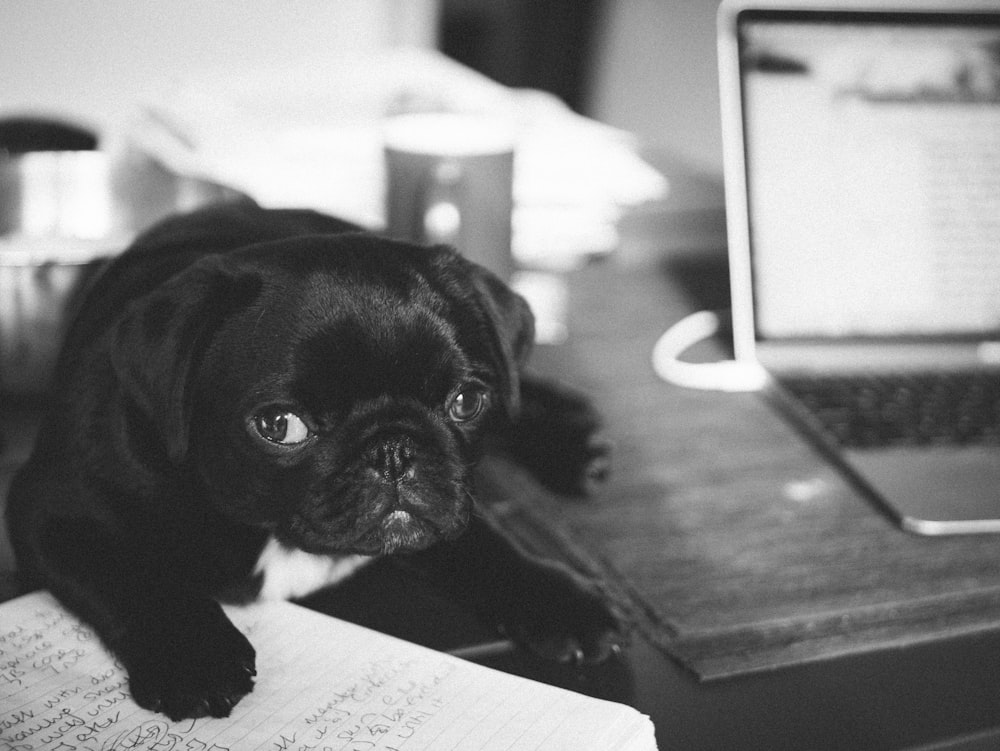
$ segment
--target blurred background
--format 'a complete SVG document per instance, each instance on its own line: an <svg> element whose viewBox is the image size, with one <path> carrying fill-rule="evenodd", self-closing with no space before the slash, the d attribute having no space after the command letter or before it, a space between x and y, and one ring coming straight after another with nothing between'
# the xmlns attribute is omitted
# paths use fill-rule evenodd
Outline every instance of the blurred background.
<svg viewBox="0 0 1000 751"><path fill-rule="evenodd" d="M337 68L352 57L401 46L436 48L507 86L540 88L555 93L578 112L638 134L646 144L668 148L700 170L722 172L715 48L716 0L314 0L243 2L236 0L176 0L168 4L151 0L6 0L0 6L0 23L5 39L0 48L0 109L45 108L69 112L100 124L118 123L140 101L165 96L197 79L242 75L276 67Z"/></svg>
<svg viewBox="0 0 1000 751"><path fill-rule="evenodd" d="M376 230L385 228L385 169L381 128L394 113L453 110L487 115L509 123L516 133L512 254L520 273L514 283L535 309L541 341L565 339L565 292L554 274L606 256L627 263L674 250L720 252L725 243L715 28L716 0L262 0L251 4L235 0L7 0L0 4L0 237L0 391L35 392L45 383L58 347L70 295L86 265L122 250L135 234L166 214L245 194L264 205L315 208Z"/></svg>

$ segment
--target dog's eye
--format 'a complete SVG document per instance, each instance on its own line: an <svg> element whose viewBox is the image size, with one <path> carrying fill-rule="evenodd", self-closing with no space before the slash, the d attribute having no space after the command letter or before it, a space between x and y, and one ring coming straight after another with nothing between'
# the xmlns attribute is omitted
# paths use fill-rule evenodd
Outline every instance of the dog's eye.
<svg viewBox="0 0 1000 751"><path fill-rule="evenodd" d="M269 408L254 417L254 428L261 437L270 442L285 445L294 445L302 443L309 437L310 433L308 428L299 416L289 411L278 408Z"/></svg>
<svg viewBox="0 0 1000 751"><path fill-rule="evenodd" d="M483 389L473 386L466 386L453 397L448 409L448 415L454 422L468 422L481 414L487 405L488 401L488 394Z"/></svg>

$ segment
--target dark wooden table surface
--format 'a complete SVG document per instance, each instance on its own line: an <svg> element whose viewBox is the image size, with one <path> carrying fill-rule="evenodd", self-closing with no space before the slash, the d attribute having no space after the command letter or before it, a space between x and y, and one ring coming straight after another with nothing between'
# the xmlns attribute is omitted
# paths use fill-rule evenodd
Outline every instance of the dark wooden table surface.
<svg viewBox="0 0 1000 751"><path fill-rule="evenodd" d="M636 640L615 680L604 679L607 689L655 718L660 748L755 748L830 749L940 747L1000 748L1000 631L985 631L976 635L810 663L732 679L702 682L642 638ZM756 395L724 396L688 391L657 382L647 361L657 336L670 324L695 309L727 305L723 258L717 254L676 255L667 259L655 254L615 259L574 272L568 278L570 293L570 338L564 346L538 352L537 367L592 392L606 413L610 431L623 443L624 463L617 471L649 477L667 477L680 484L718 486L720 473L730 486L772 484L775 495L791 464L806 478L824 470L821 459L783 440L763 446L756 436L782 433L781 418L766 409L748 409L746 401ZM614 497L599 497L595 503L619 507L622 514L635 513L629 495L637 486L620 475L607 489ZM719 455L706 424L725 428L742 447L742 461ZM636 567L624 558L644 553L624 547L602 549L612 566ZM634 526L656 528L667 523L647 504ZM565 511L568 525L581 527L595 512L584 507ZM873 526L885 521L859 497L859 513L871 515ZM727 354L719 343L702 354L710 358ZM590 677L599 691L600 675ZM691 539L693 547L707 542Z"/></svg>

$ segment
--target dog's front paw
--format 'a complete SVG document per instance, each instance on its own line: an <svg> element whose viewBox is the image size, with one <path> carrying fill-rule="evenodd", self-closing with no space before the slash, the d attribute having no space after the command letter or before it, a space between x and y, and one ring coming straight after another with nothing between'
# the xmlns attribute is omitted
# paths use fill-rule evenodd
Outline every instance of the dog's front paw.
<svg viewBox="0 0 1000 751"><path fill-rule="evenodd" d="M625 620L589 583L566 571L553 567L546 567L535 577L530 590L514 604L502 618L501 628L510 638L542 657L562 662L585 663L596 663L604 661L628 643L628 627Z"/></svg>
<svg viewBox="0 0 1000 751"><path fill-rule="evenodd" d="M573 439L569 440L561 449L563 460L562 472L557 474L550 480L549 485L559 493L574 495L592 495L603 485L610 475L612 446L610 442L596 433L582 432Z"/></svg>
<svg viewBox="0 0 1000 751"><path fill-rule="evenodd" d="M142 707L165 714L173 720L200 717L226 717L242 698L252 691L255 668L255 651L244 635L232 625L214 602L211 607L199 612L178 613L161 623L145 623L145 632L128 639L119 647L118 652L129 674L130 690L135 701Z"/></svg>
<svg viewBox="0 0 1000 751"><path fill-rule="evenodd" d="M547 488L564 495L589 495L596 491L610 474L611 460L611 443L602 437L600 416L586 397L553 383L528 380L522 386L522 413L515 425L510 450Z"/></svg>

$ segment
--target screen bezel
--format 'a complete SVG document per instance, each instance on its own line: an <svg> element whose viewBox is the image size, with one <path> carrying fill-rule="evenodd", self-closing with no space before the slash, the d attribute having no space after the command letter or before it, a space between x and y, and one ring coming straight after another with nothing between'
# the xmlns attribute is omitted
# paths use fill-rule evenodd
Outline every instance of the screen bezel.
<svg viewBox="0 0 1000 751"><path fill-rule="evenodd" d="M753 250L753 231L750 208L748 145L743 127L745 120L744 72L742 68L743 28L747 23L766 22L893 25L924 26L994 26L1000 31L1000 9L975 6L958 9L942 9L939 4L905 8L847 7L834 8L806 2L793 5L744 2L735 0L722 3L719 13L719 46L720 99L722 107L724 163L731 286L734 347L737 359L754 359L757 346L764 342L814 343L833 340L844 341L844 336L763 337L756 325L757 313ZM966 341L972 343L1000 340L1000 328L995 330L924 335L859 336L845 338L859 342L883 343L944 342Z"/></svg>

